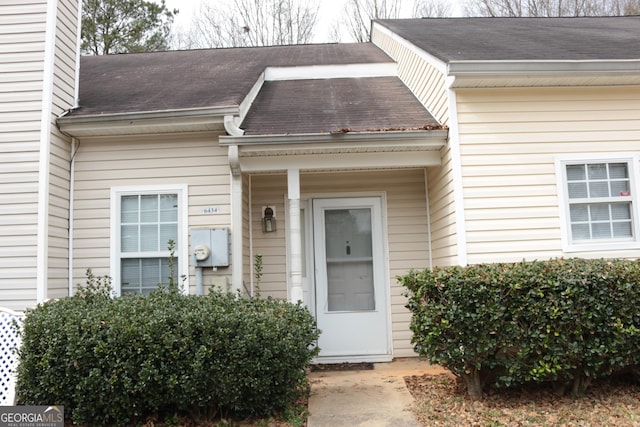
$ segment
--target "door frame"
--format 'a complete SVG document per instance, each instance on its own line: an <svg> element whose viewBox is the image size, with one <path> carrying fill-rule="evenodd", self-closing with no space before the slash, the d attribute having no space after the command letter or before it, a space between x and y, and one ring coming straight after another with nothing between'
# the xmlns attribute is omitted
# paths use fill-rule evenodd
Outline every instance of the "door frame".
<svg viewBox="0 0 640 427"><path fill-rule="evenodd" d="M306 265L306 277L302 279L309 288L304 290L306 295L304 303L317 320L316 305L316 294L317 290L316 281L316 269L314 233L313 201L320 199L345 199L354 200L366 198L379 198L381 222L379 229L382 248L380 261L381 265L382 297L384 298L387 345L386 354L343 356L319 356L314 359L314 363L373 362L382 362L391 361L393 357L392 313L388 246L387 207L386 193L381 192L357 193L325 193L305 194L301 199L301 207L304 211L305 222L303 232L305 236L305 244L303 250L305 255L303 261Z"/></svg>

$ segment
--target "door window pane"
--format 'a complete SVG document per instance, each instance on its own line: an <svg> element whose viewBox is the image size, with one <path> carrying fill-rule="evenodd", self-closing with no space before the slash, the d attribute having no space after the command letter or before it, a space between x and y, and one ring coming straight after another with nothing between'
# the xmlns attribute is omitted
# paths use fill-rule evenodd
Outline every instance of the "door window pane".
<svg viewBox="0 0 640 427"><path fill-rule="evenodd" d="M328 285L327 290L328 311L352 311L375 310L375 304L373 274L371 210L367 208L361 209L338 209L325 211L325 233L327 272Z"/></svg>

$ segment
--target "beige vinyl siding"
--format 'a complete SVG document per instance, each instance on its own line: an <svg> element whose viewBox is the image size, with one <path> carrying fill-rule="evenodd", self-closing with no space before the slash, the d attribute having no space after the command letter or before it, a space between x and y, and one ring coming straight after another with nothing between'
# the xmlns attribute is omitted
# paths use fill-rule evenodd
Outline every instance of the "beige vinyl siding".
<svg viewBox="0 0 640 427"><path fill-rule="evenodd" d="M75 104L75 75L76 69L78 4L77 0L58 0L56 40L54 58L52 107L49 165L49 197L47 294L47 298L57 298L68 295L69 257L69 242L68 237L70 192L70 158L71 154L70 139L59 132L55 123L55 119Z"/></svg>
<svg viewBox="0 0 640 427"><path fill-rule="evenodd" d="M39 159L45 38L47 3L43 1L15 1L10 4L0 3L0 166L3 172L0 176L0 266L0 305L14 309L22 309L36 302L36 277Z"/></svg>
<svg viewBox="0 0 640 427"><path fill-rule="evenodd" d="M455 189L452 173L450 146L446 146L441 150L442 163L440 167L427 168L427 179L429 199L430 229L433 266L445 266L456 265L458 261L456 215L454 195Z"/></svg>
<svg viewBox="0 0 640 427"><path fill-rule="evenodd" d="M86 269L90 268L98 276L110 274L110 191L112 187L162 185L188 185L188 229L208 227L229 227L231 222L230 215L230 174L226 149L217 146L217 135L204 134L164 135L81 140L75 163L74 238L73 244L74 256L74 283L84 283ZM212 286L230 280L231 268L220 268L217 273L205 268L204 277L205 292ZM190 294L195 292L194 267L190 266ZM210 207L218 208L219 213L207 214L203 210Z"/></svg>
<svg viewBox="0 0 640 427"><path fill-rule="evenodd" d="M374 26L372 37L372 41L398 63L398 75L405 84L436 119L445 126L449 126L449 99L445 76L434 64L435 59L428 58L425 53L412 47L408 43L383 32L378 27ZM452 265L458 262L456 213L454 199L454 180L452 170L452 160L449 144L441 150L442 166L428 169L428 186L433 258L432 262L434 266Z"/></svg>
<svg viewBox="0 0 640 427"><path fill-rule="evenodd" d="M554 161L557 155L595 153L638 152L640 148L640 87L604 87L598 88L466 89L457 91L460 129L460 142L469 263L543 259L562 256L606 257L611 256L638 257L634 251L563 253L561 238L560 210Z"/></svg>
<svg viewBox="0 0 640 427"><path fill-rule="evenodd" d="M405 274L411 269L422 269L428 266L429 254L425 180L425 171L422 169L362 172L301 173L301 198L308 199L314 197L331 197L385 194L385 213L388 248L389 281L393 342L393 353L395 357L415 356L410 342L411 334L409 330L410 314L405 307L406 299L402 295L403 290L396 280L397 276ZM287 187L287 175L256 175L252 177L253 252L263 254L263 275L260 288L263 295L283 298L287 297L286 246L286 225L285 202ZM266 234L261 231L261 207L268 204L275 206L278 225L278 232Z"/></svg>
<svg viewBox="0 0 640 427"><path fill-rule="evenodd" d="M448 98L445 77L439 70L414 48L410 48L406 42L402 43L374 26L372 37L372 42L388 54L398 65L398 76L435 118L443 125L448 125L449 119Z"/></svg>

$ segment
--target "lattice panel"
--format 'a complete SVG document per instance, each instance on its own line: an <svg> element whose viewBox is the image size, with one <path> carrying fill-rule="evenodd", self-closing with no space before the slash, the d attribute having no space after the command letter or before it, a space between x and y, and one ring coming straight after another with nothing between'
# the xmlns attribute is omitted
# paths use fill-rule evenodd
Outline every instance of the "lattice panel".
<svg viewBox="0 0 640 427"><path fill-rule="evenodd" d="M23 313L19 313L8 309L0 308L0 405L13 405L15 393L15 374L18 362L18 357L17 350L20 345L20 338L18 333L13 324L15 319L20 324L23 318Z"/></svg>

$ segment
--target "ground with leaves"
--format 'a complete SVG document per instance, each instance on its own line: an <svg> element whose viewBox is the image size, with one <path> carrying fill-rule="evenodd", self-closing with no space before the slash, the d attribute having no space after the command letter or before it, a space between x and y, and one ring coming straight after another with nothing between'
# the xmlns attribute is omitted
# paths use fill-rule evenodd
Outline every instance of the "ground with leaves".
<svg viewBox="0 0 640 427"><path fill-rule="evenodd" d="M619 378L595 383L584 396L577 399L556 396L550 387L538 386L531 386L518 390L491 390L483 401L473 401L467 396L464 382L447 373L446 374L413 376L404 377L406 384L415 399L413 410L421 423L428 427L459 426L490 427L507 426L640 426L640 386L628 378Z"/></svg>

